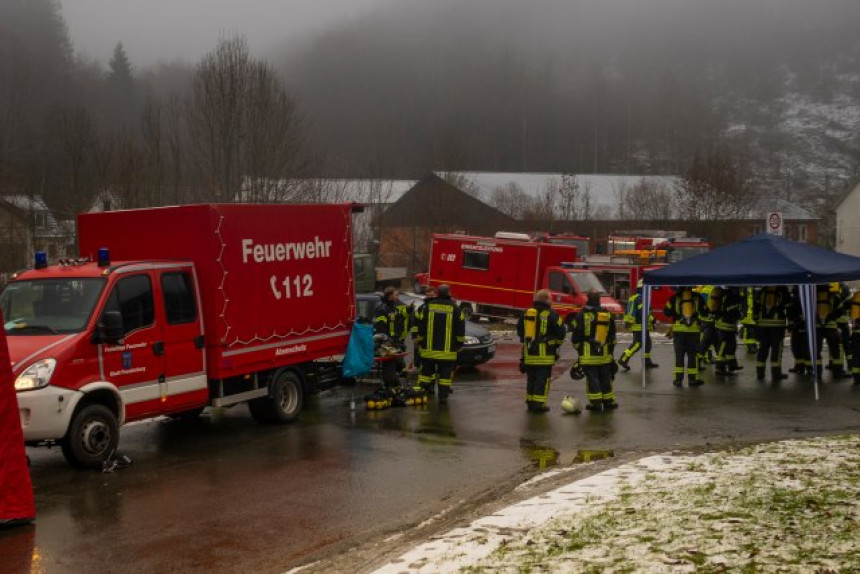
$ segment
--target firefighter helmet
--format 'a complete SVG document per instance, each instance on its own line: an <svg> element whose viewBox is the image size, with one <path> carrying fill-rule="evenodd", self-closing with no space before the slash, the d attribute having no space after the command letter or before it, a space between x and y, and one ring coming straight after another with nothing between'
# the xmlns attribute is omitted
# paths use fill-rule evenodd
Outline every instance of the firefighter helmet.
<svg viewBox="0 0 860 574"><path fill-rule="evenodd" d="M578 401L573 397L568 395L563 398L561 404L561 408L565 413L574 414L578 414L581 412L580 407Z"/></svg>

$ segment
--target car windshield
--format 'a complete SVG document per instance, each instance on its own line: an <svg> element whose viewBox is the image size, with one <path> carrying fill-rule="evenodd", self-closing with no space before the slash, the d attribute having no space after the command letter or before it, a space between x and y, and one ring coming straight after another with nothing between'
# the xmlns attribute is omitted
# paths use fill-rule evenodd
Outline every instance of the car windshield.
<svg viewBox="0 0 860 574"><path fill-rule="evenodd" d="M587 293L593 290L601 294L605 294L608 293L598 278L592 271L575 271L569 273L570 278L577 287L577 290L581 293Z"/></svg>
<svg viewBox="0 0 860 574"><path fill-rule="evenodd" d="M105 284L105 280L100 278L65 278L15 281L7 285L0 296L0 305L5 321L5 331L7 335L39 335L62 334L79 332L84 329L93 311L94 307Z"/></svg>

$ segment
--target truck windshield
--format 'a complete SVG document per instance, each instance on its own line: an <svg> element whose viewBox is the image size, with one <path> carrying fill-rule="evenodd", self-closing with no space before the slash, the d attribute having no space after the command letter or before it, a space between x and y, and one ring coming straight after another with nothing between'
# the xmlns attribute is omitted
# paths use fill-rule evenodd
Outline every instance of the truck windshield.
<svg viewBox="0 0 860 574"><path fill-rule="evenodd" d="M606 290L596 275L590 271L574 271L569 273L569 277L577 287L578 292L583 293L587 293L594 290L601 294L607 294Z"/></svg>
<svg viewBox="0 0 860 574"><path fill-rule="evenodd" d="M66 278L58 279L25 280L13 282L7 285L0 296L0 304L5 322L5 331L7 335L40 335L63 334L79 332L84 329L93 311L94 307L105 284L105 280L100 278Z"/></svg>
<svg viewBox="0 0 860 574"><path fill-rule="evenodd" d="M667 262L672 263L676 262L709 252L709 246L684 246L682 247L672 246L668 248L666 258Z"/></svg>

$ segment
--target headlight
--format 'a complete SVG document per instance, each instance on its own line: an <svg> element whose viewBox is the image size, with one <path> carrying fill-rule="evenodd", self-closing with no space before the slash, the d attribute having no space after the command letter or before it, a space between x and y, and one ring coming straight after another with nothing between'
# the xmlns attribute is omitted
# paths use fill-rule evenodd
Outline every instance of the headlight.
<svg viewBox="0 0 860 574"><path fill-rule="evenodd" d="M56 365L56 360L52 358L37 361L31 365L18 376L15 382L15 389L18 391L23 391L36 389L44 387L48 385Z"/></svg>
<svg viewBox="0 0 860 574"><path fill-rule="evenodd" d="M480 344L480 343L479 339L473 336L466 336L464 340L464 344L469 345L476 345Z"/></svg>

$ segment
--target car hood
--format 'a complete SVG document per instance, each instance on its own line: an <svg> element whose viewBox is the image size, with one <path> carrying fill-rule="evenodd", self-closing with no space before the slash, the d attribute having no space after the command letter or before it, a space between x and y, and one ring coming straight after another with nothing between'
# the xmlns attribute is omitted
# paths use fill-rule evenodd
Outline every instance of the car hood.
<svg viewBox="0 0 860 574"><path fill-rule="evenodd" d="M11 363L13 371L18 371L20 367L26 366L23 362L28 364L34 359L52 349L63 344L77 335L75 334L61 334L63 335L17 336L7 336L7 340Z"/></svg>

